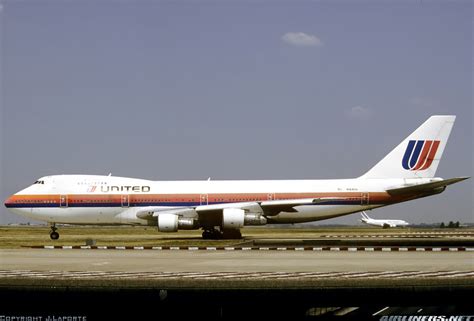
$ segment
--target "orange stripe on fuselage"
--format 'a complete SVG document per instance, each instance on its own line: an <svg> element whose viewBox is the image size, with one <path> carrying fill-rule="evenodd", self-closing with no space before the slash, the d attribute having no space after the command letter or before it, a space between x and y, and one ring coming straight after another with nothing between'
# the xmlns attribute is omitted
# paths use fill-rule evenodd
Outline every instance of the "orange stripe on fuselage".
<svg viewBox="0 0 474 321"><path fill-rule="evenodd" d="M177 203L181 202L200 203L202 198L205 194L100 194L96 195L84 194L67 194L67 198L68 204L93 203L99 203L103 204L110 203L121 203L123 195L128 195L129 202L138 206L142 203ZM337 192L331 193L241 193L207 194L207 199L202 202L215 203L252 202L257 201L318 198L345 198L340 201L357 201L362 200L362 192ZM53 194L51 195L13 195L8 199L8 203L60 203L60 194ZM384 204L401 201L400 197L395 198L384 192L369 192L369 204ZM410 199L414 196L410 194Z"/></svg>

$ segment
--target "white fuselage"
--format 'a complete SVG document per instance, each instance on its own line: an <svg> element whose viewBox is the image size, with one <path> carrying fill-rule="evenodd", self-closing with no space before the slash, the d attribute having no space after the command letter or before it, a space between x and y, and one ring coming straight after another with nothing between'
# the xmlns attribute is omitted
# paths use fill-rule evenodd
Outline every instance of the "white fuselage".
<svg viewBox="0 0 474 321"><path fill-rule="evenodd" d="M386 193L387 189L396 186L427 183L437 179L427 178L401 179L367 179L309 180L276 180L196 181L157 181L107 176L83 175L58 175L41 178L34 184L10 197L5 204L11 211L29 218L54 223L85 224L116 224L149 225L149 221L136 214L150 209L154 211L171 209L188 208L198 209L203 206L234 207L244 207L264 201L315 198L330 198L331 201L309 205L295 206L292 211L278 211L267 217L269 223L295 223L322 220L400 202L419 197L415 195L408 197L393 197ZM181 216L195 216L194 211Z"/></svg>

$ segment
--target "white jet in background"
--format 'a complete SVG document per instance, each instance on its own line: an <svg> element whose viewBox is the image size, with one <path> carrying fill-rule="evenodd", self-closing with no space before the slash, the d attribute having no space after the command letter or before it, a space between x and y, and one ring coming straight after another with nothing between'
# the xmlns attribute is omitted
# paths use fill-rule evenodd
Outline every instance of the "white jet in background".
<svg viewBox="0 0 474 321"><path fill-rule="evenodd" d="M370 218L364 211L361 214L362 218L360 221L369 225L377 226L385 228L402 226L407 226L410 224L409 223L403 220L383 219L374 219Z"/></svg>

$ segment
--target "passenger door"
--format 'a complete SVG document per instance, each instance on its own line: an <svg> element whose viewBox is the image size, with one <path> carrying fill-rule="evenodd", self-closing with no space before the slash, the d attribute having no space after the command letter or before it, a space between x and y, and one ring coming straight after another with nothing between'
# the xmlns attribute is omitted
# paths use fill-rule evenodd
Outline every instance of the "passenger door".
<svg viewBox="0 0 474 321"><path fill-rule="evenodd" d="M121 206L125 208L129 207L129 195L127 194L123 195L121 195Z"/></svg>
<svg viewBox="0 0 474 321"><path fill-rule="evenodd" d="M68 206L68 196L66 195L60 195L60 199L59 202L60 208L67 208Z"/></svg>

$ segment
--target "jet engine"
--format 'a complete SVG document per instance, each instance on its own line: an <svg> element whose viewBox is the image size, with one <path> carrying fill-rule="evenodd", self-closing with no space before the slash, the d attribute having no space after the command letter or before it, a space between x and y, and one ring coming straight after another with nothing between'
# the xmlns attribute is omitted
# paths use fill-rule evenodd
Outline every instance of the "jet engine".
<svg viewBox="0 0 474 321"><path fill-rule="evenodd" d="M241 209L228 208L223 210L222 227L224 229L239 229L246 225L264 225L268 222L265 217L259 213L245 213L245 211Z"/></svg>
<svg viewBox="0 0 474 321"><path fill-rule="evenodd" d="M176 232L180 229L190 230L199 228L198 224L196 219L192 218L182 217L177 216L179 215L164 213L158 215L158 228L160 232Z"/></svg>
<svg viewBox="0 0 474 321"><path fill-rule="evenodd" d="M222 228L225 229L239 229L243 227L244 226L245 212L243 209L227 208L223 210L222 219Z"/></svg>
<svg viewBox="0 0 474 321"><path fill-rule="evenodd" d="M244 221L244 225L266 225L267 223L267 219L262 215L258 213L247 213L249 214L245 214Z"/></svg>

